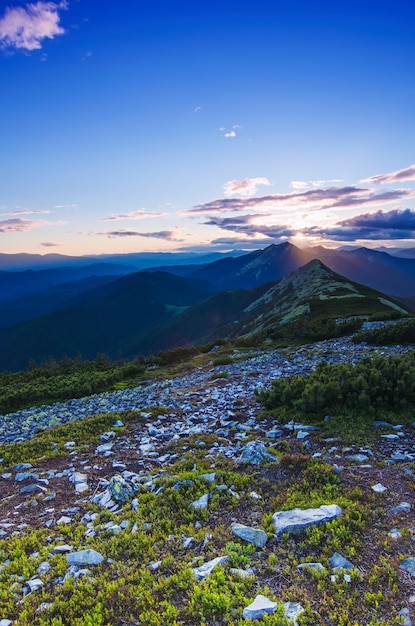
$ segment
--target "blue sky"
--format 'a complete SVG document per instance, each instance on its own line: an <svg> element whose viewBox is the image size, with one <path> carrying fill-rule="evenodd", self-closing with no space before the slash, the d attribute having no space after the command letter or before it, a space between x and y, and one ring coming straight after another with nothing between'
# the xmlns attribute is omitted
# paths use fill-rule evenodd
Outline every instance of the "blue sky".
<svg viewBox="0 0 415 626"><path fill-rule="evenodd" d="M415 246L415 86L415 5L407 1L303 1L199 2L65 0L27 3L7 0L0 10L0 133L0 251L74 254L149 251L257 248L288 240L300 246L315 245Z"/></svg>

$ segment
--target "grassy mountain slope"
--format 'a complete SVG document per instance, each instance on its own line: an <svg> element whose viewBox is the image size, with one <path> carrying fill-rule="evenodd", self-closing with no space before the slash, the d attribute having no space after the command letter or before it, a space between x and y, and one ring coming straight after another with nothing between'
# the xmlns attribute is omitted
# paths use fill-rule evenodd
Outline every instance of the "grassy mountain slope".
<svg viewBox="0 0 415 626"><path fill-rule="evenodd" d="M284 336L284 330L290 322L319 323L352 316L377 314L386 316L394 312L407 313L407 309L392 299L367 287L353 283L336 274L316 259L278 281L250 290L231 290L223 292L190 308L131 345L133 352L147 352L206 342L219 337L242 337L260 333L271 335L278 332Z"/></svg>
<svg viewBox="0 0 415 626"><path fill-rule="evenodd" d="M259 299L248 306L243 312L244 316L233 331L242 335L260 332L274 331L276 327L286 325L297 320L318 321L356 316L379 314L386 314L396 311L404 314L409 312L393 299L368 287L347 280L334 272L316 259L276 283Z"/></svg>

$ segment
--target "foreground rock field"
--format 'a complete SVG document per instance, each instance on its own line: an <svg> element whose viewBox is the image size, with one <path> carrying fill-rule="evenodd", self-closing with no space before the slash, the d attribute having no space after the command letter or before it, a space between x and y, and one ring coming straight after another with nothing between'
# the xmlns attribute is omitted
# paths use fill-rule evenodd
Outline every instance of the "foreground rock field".
<svg viewBox="0 0 415 626"><path fill-rule="evenodd" d="M361 446L342 441L306 424L280 422L277 416L265 413L256 401L255 390L266 388L275 377L311 373L322 359L334 363L375 355L400 354L409 348L370 348L340 339L301 348L233 355L235 362L224 366L205 365L174 378L155 380L139 387L26 410L0 418L0 443L25 445L34 434L51 436L49 453L26 457L11 465L4 457L0 476L0 624L105 625L142 624L231 624L366 625L415 623L415 526L412 515L415 504L415 427L378 423L371 445ZM88 439L70 438L70 426L77 420L90 421L104 413L103 428Z"/></svg>

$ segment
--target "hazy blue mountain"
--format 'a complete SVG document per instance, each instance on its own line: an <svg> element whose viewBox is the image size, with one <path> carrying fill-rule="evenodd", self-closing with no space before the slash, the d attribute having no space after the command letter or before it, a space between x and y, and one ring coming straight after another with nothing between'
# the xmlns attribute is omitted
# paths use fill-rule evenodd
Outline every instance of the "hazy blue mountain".
<svg viewBox="0 0 415 626"><path fill-rule="evenodd" d="M86 265L78 268L62 267L52 269L38 270L28 270L12 272L0 272L0 303L13 299L23 297L30 294L38 293L54 286L79 280L94 276L110 276L114 277L131 273L135 271L132 266L103 263L99 265Z"/></svg>
<svg viewBox="0 0 415 626"><path fill-rule="evenodd" d="M52 356L57 360L65 356L73 357L80 353L85 358L94 358L98 352L103 352L114 359L123 356L136 337L182 311L186 308L206 298L214 291L206 282L188 280L163 272L139 272L122 277L76 298L71 306L4 329L0 330L0 369L16 370L25 368L31 358L40 363Z"/></svg>
<svg viewBox="0 0 415 626"><path fill-rule="evenodd" d="M361 248L354 250L332 250L319 247L307 249L309 253L320 260L334 271L349 279L371 287L377 290L396 296L412 296L415 292L415 259L395 257L387 253L365 248Z"/></svg>
<svg viewBox="0 0 415 626"><path fill-rule="evenodd" d="M279 245L271 245L264 249L259 250L234 258L227 258L206 265L189 274L190 278L207 279L221 289L247 289L262 285L268 282L277 280L297 268L312 260L311 254L289 243L284 243Z"/></svg>

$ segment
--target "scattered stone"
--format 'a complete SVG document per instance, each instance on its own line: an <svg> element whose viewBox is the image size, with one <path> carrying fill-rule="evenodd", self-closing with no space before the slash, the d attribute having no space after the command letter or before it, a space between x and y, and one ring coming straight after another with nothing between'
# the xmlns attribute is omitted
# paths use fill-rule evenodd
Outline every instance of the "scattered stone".
<svg viewBox="0 0 415 626"><path fill-rule="evenodd" d="M258 465L269 462L278 462L279 458L268 452L263 442L259 441L252 441L247 444L243 449L240 458L240 462L242 462L254 465Z"/></svg>
<svg viewBox="0 0 415 626"><path fill-rule="evenodd" d="M353 454L355 455L350 455L346 457L348 459L357 463L364 463L368 461L369 461L369 457L367 455L361 454Z"/></svg>
<svg viewBox="0 0 415 626"><path fill-rule="evenodd" d="M388 533L388 535L390 538L395 540L401 538L402 536L401 532L396 528L392 528Z"/></svg>
<svg viewBox="0 0 415 626"><path fill-rule="evenodd" d="M271 615L276 612L277 606L277 602L274 602L262 595L257 595L253 602L248 606L244 608L243 613L243 619L261 619L265 615Z"/></svg>
<svg viewBox="0 0 415 626"><path fill-rule="evenodd" d="M295 626L298 626L297 618L305 611L300 603L288 602L284 602L284 613L287 620Z"/></svg>
<svg viewBox="0 0 415 626"><path fill-rule="evenodd" d="M387 490L387 487L384 486L380 483L377 484L371 487L373 491L378 492L376 493L381 493Z"/></svg>
<svg viewBox="0 0 415 626"><path fill-rule="evenodd" d="M389 509L390 512L396 514L407 512L411 511L411 504L406 502L401 502L400 504L396 506Z"/></svg>
<svg viewBox="0 0 415 626"><path fill-rule="evenodd" d="M109 483L107 489L111 497L117 502L124 503L135 495L138 491L137 487L133 485L132 481L127 480L120 475L116 475L111 478Z"/></svg>
<svg viewBox="0 0 415 626"><path fill-rule="evenodd" d="M26 586L28 587L30 593L31 592L36 591L43 587L44 583L43 582L40 578L33 578L26 582Z"/></svg>
<svg viewBox="0 0 415 626"><path fill-rule="evenodd" d="M302 563L297 566L297 569L304 570L310 569L313 570L321 571L325 569L323 565L319 562L304 562L306 563Z"/></svg>
<svg viewBox="0 0 415 626"><path fill-rule="evenodd" d="M67 544L63 544L65 545L55 546L52 550L52 554L64 554L72 552L73 548L73 546Z"/></svg>
<svg viewBox="0 0 415 626"><path fill-rule="evenodd" d="M229 556L221 556L209 561L198 567L193 569L195 575L198 580L201 580L205 578L210 575L215 567L225 564L229 558Z"/></svg>
<svg viewBox="0 0 415 626"><path fill-rule="evenodd" d="M99 454L104 454L112 451L112 449L114 445L113 443L106 443L100 445L96 448L95 452Z"/></svg>
<svg viewBox="0 0 415 626"><path fill-rule="evenodd" d="M198 499L190 504L190 507L194 509L199 510L204 509L208 507L209 498L209 494L204 494Z"/></svg>
<svg viewBox="0 0 415 626"><path fill-rule="evenodd" d="M276 512L272 517L273 524L275 529L275 536L279 536L284 533L295 534L300 532L306 528L313 525L327 522L332 520L341 515L342 509L333 503L332 505L323 505L318 508L304 509L297 508L287 511Z"/></svg>
<svg viewBox="0 0 415 626"><path fill-rule="evenodd" d="M15 479L17 482L21 482L29 480L39 480L39 475L34 473L24 472L20 472L15 475Z"/></svg>
<svg viewBox="0 0 415 626"><path fill-rule="evenodd" d="M400 563L400 567L405 570L409 572L411 575L415 577L415 558L413 557L408 557L410 558L405 559Z"/></svg>
<svg viewBox="0 0 415 626"><path fill-rule="evenodd" d="M208 474L204 474L200 475L200 478L208 482L209 484L213 484L213 481L214 483L216 477L216 473L206 473Z"/></svg>
<svg viewBox="0 0 415 626"><path fill-rule="evenodd" d="M333 556L329 558L329 562L332 567L334 571L338 571L342 569L349 570L353 569L354 565L344 557L338 553L337 552L333 554Z"/></svg>
<svg viewBox="0 0 415 626"><path fill-rule="evenodd" d="M266 532L261 529L252 528L239 523L233 522L231 526L233 534L234 534L245 541L254 545L261 548L264 547L267 542L268 538Z"/></svg>
<svg viewBox="0 0 415 626"><path fill-rule="evenodd" d="M233 576L236 576L243 579L254 575L254 571L250 568L243 570L245 569L237 568L232 568L231 567L230 572Z"/></svg>
<svg viewBox="0 0 415 626"><path fill-rule="evenodd" d="M86 549L80 551L67 554L66 558L68 565L73 566L79 567L88 566L92 566L100 564L105 558L98 552L92 549Z"/></svg>
<svg viewBox="0 0 415 626"><path fill-rule="evenodd" d="M399 623L403 626L412 626L412 622L410 618L409 608L404 607L399 611L398 615L399 619Z"/></svg>

